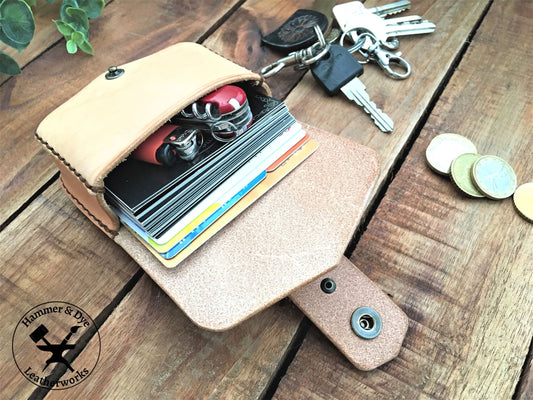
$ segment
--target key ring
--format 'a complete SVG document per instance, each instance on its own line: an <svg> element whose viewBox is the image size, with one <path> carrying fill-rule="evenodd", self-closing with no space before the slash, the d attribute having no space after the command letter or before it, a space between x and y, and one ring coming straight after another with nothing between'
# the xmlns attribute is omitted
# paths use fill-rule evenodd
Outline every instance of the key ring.
<svg viewBox="0 0 533 400"><path fill-rule="evenodd" d="M330 43L326 41L322 32L318 25L314 25L314 29L318 39L318 42L307 48L292 52L287 56L261 69L260 73L265 79L275 74L285 67L295 64L297 69L305 69L310 65L318 61L328 53L330 47ZM319 52L315 54L316 50Z"/></svg>
<svg viewBox="0 0 533 400"><path fill-rule="evenodd" d="M340 45L344 47L344 41L346 37L348 34L357 33L357 40L354 41L354 45L353 45L347 49L352 54L361 49L365 43L367 34L366 32L361 34L358 33L356 28L345 31L341 36L339 42ZM364 62L358 61L362 64L369 62L366 59Z"/></svg>
<svg viewBox="0 0 533 400"><path fill-rule="evenodd" d="M360 64L365 64L371 61L376 62L384 71L388 76L394 79L405 79L411 75L411 66L406 60L401 57L401 52L394 53L384 49L381 47L381 43L375 35L365 30L361 33L356 27L343 33L340 40L340 45L343 46L346 35L356 32L357 34L357 39L352 47L346 49L352 54L358 51L364 58L364 60L358 60ZM404 71L402 74L392 69L390 65L392 63L397 63ZM367 39L372 43L366 48Z"/></svg>
<svg viewBox="0 0 533 400"><path fill-rule="evenodd" d="M203 136L199 129L187 129L176 134L177 130L168 135L163 141L164 143L173 145L176 150L178 156L185 161L190 161L195 158L203 144Z"/></svg>
<svg viewBox="0 0 533 400"><path fill-rule="evenodd" d="M381 43L373 34L365 32L360 35L360 37L365 37L365 42L367 37L369 38L372 43L368 48L361 47L358 52L365 57L367 61L373 61L377 63L390 78L397 79L405 79L411 75L411 66L406 60L401 57L401 52L394 53L385 49L381 48ZM392 63L398 64L405 72L400 73L392 69L390 65Z"/></svg>

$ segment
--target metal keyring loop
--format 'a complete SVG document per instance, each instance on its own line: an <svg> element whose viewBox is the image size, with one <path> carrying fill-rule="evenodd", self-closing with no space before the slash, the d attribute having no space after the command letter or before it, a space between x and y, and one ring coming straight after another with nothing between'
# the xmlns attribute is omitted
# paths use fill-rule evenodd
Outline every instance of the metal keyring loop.
<svg viewBox="0 0 533 400"><path fill-rule="evenodd" d="M325 47L327 42L326 41L321 29L320 28L319 26L315 24L313 27L318 40L318 45L319 43L320 47Z"/></svg>
<svg viewBox="0 0 533 400"><path fill-rule="evenodd" d="M339 43L340 45L344 47L344 41L347 35L353 33L354 31L357 35L357 40L355 40L354 45L353 45L347 49L352 54L359 50L364 46L366 39L366 37L375 37L371 34L367 32L359 33L356 27L343 33L340 38Z"/></svg>
<svg viewBox="0 0 533 400"><path fill-rule="evenodd" d="M237 127L235 124L229 121L218 121L211 125L211 133L214 139L219 141L222 142L229 142L236 138L239 134ZM222 124L227 124L232 130L227 134L232 134L232 136L228 137L224 137L220 136L216 133L215 132L216 127Z"/></svg>
<svg viewBox="0 0 533 400"><path fill-rule="evenodd" d="M314 28L318 41L308 48L295 51L271 64L261 69L260 73L265 79L277 73L289 65L295 65L295 70L305 69L310 65L316 62L325 56L329 51L330 47L330 43L326 41L320 28L314 24ZM316 54L313 53L318 50L320 51Z"/></svg>
<svg viewBox="0 0 533 400"><path fill-rule="evenodd" d="M308 66L316 62L325 56L329 51L330 47L330 43L325 43L324 47L319 53L312 57L307 59L306 58L302 58L301 63L302 65L307 66Z"/></svg>

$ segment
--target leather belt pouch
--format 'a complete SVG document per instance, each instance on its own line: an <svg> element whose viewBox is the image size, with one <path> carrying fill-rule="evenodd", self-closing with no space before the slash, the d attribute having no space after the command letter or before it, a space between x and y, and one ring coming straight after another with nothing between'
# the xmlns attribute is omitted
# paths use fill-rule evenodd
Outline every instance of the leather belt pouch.
<svg viewBox="0 0 533 400"><path fill-rule="evenodd" d="M227 84L237 83L248 85L263 94L270 95L270 90L260 75L247 70L195 43L180 43L149 56L120 66L125 72L117 79L106 79L104 72L69 100L48 115L37 128L36 137L53 156L60 171L60 179L64 190L78 208L107 235L127 251L152 278L194 322L205 329L218 330L228 329L286 296L290 297L356 367L366 370L372 369L397 356L407 329L407 317L390 299L342 255L356 228L379 170L376 154L372 150L342 138L302 124L319 146L316 152L175 268L166 268L119 220L104 198L104 178L149 136L168 120L194 101ZM375 329L378 322L380 330L374 338L366 338L358 331ZM323 288L326 277L335 283L335 290ZM354 313L371 309L377 314Z"/></svg>

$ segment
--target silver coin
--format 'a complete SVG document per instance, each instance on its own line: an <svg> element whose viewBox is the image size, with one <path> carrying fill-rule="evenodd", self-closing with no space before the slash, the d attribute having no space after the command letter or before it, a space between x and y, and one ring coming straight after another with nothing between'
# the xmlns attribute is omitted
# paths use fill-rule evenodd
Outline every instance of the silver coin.
<svg viewBox="0 0 533 400"><path fill-rule="evenodd" d="M504 160L496 156L490 155L480 157L473 165L472 168L472 177L475 185L484 195L492 199L503 199L509 197L515 192L517 185L517 179L513 168Z"/></svg>
<svg viewBox="0 0 533 400"><path fill-rule="evenodd" d="M436 172L445 175L449 175L452 162L459 156L465 153L477 153L477 150L475 146L470 140L463 136L452 133L445 133L439 135L432 139L426 150L426 159L430 167Z"/></svg>

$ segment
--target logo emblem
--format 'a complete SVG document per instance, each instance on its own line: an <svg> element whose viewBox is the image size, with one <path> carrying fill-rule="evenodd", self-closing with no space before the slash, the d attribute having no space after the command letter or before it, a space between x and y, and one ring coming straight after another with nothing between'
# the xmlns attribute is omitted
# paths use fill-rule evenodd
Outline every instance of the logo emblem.
<svg viewBox="0 0 533 400"><path fill-rule="evenodd" d="M56 301L41 304L31 309L21 318L14 331L12 343L13 358L21 374L28 380L38 386L54 390L66 389L77 385L84 381L92 372L96 366L99 358L101 347L99 332L92 318L79 307L69 303Z"/></svg>

